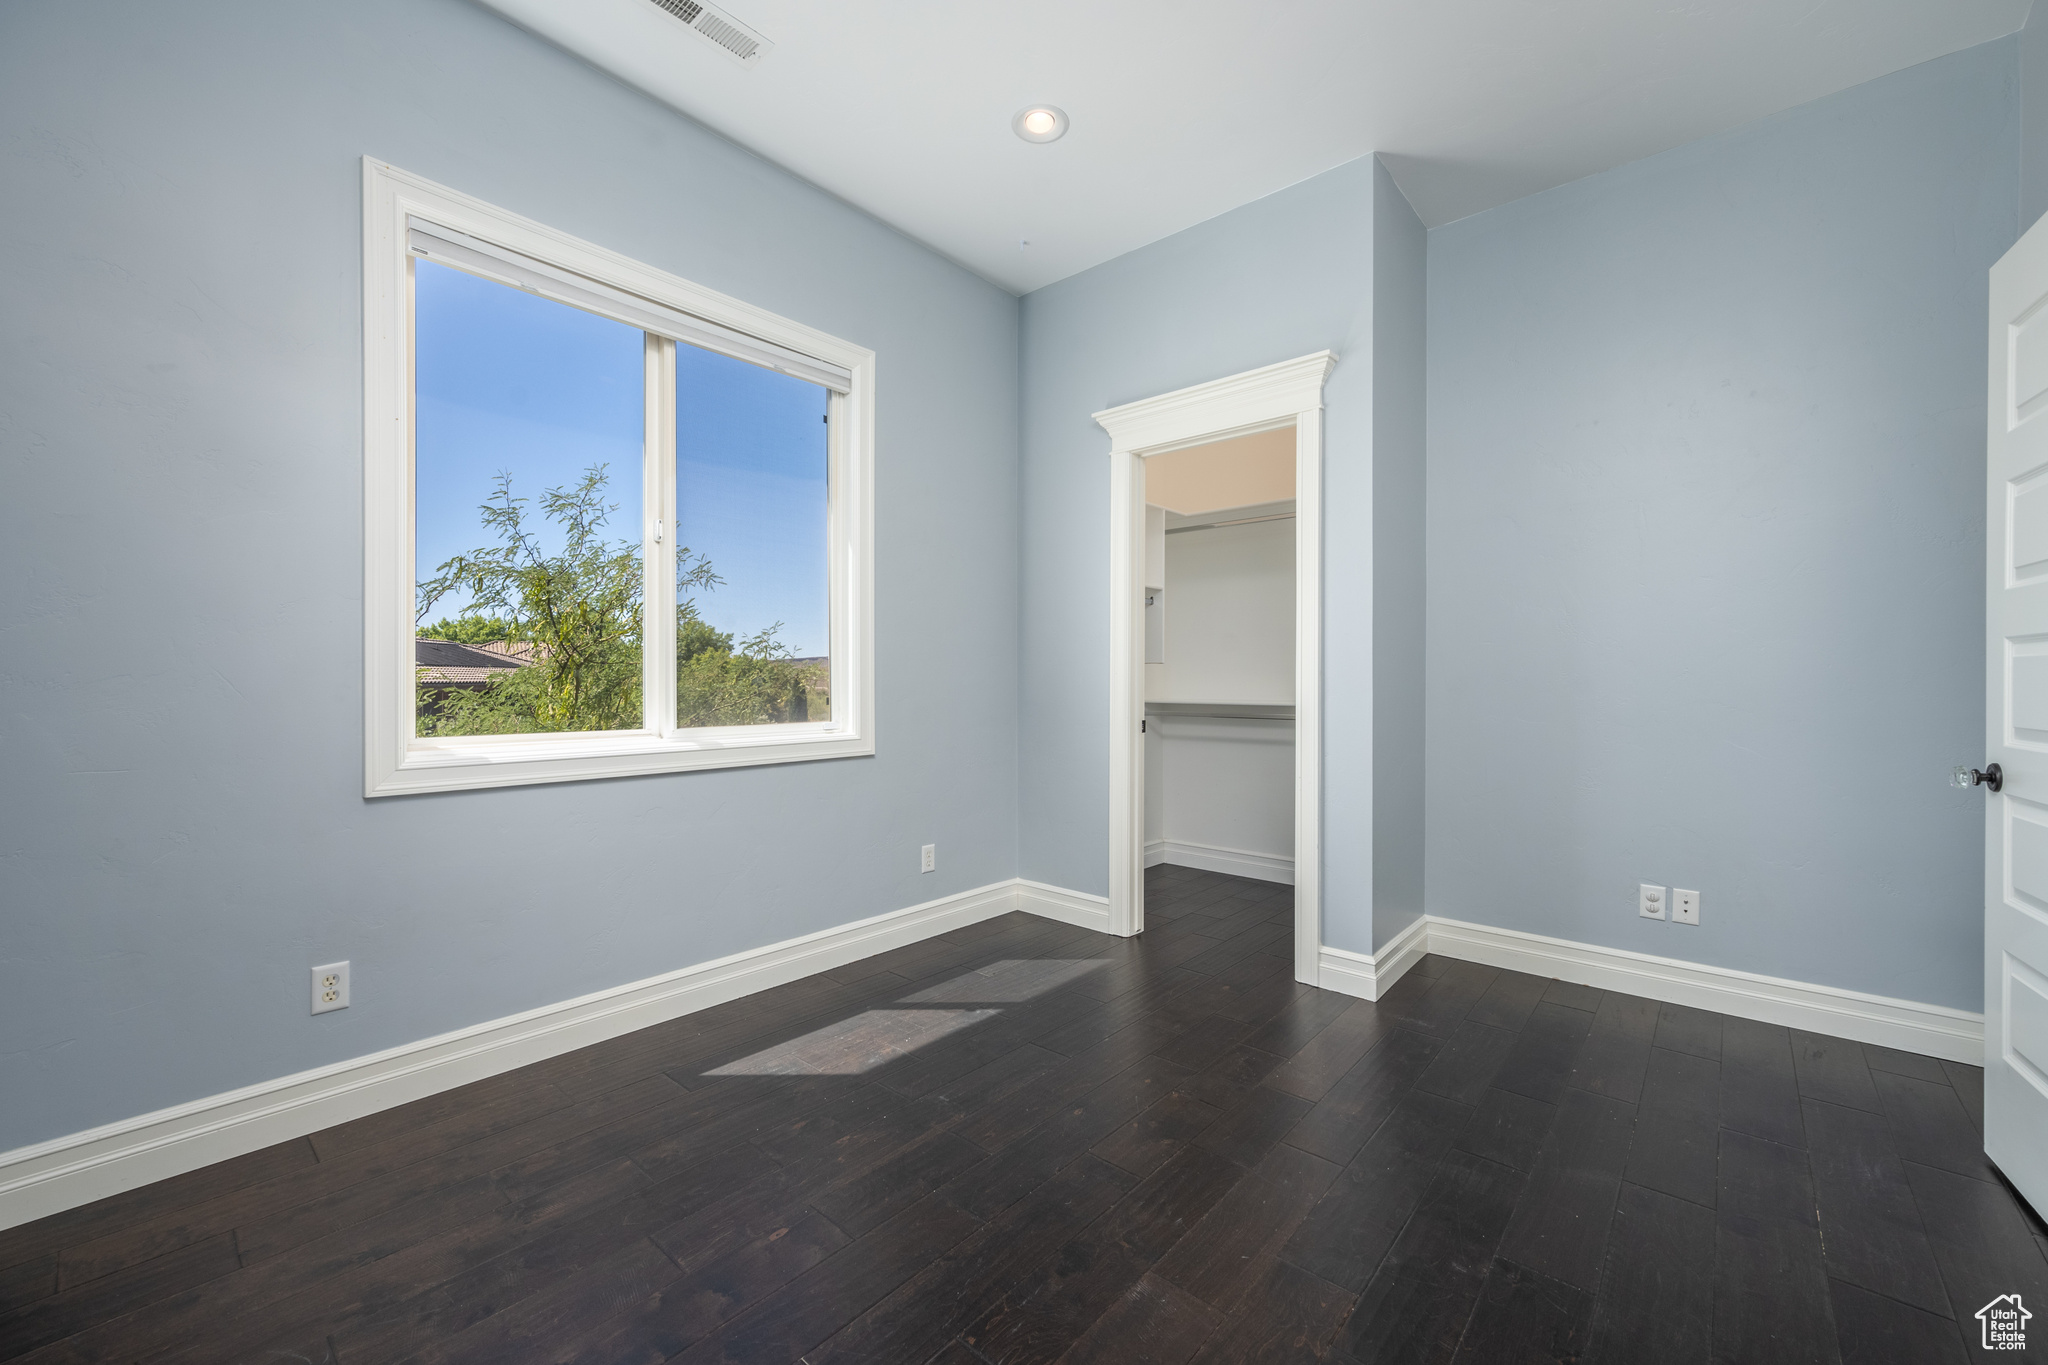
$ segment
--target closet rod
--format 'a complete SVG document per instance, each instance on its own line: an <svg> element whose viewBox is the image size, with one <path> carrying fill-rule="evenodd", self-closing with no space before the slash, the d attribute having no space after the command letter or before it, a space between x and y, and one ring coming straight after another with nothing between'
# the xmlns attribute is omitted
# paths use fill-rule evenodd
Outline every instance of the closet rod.
<svg viewBox="0 0 2048 1365"><path fill-rule="evenodd" d="M1233 709L1257 704L1235 703L1167 702L1149 701L1145 704L1145 715L1167 719L1182 717L1217 718L1293 723L1295 719L1292 704L1275 704L1255 711Z"/></svg>
<svg viewBox="0 0 2048 1365"><path fill-rule="evenodd" d="M1168 535L1230 526L1296 518L1297 513L1281 513L1261 516L1169 528L1163 533Z"/></svg>

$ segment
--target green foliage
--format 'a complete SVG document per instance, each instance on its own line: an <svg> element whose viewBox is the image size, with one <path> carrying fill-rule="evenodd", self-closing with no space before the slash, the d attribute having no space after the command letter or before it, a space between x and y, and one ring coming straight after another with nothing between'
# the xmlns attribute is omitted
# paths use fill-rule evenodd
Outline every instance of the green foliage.
<svg viewBox="0 0 2048 1365"><path fill-rule="evenodd" d="M415 634L421 637L467 644L481 644L511 641L516 638L514 623L507 619L493 616L464 616L452 619L445 617L430 625L419 627Z"/></svg>
<svg viewBox="0 0 2048 1365"><path fill-rule="evenodd" d="M730 633L718 631L696 616L693 603L687 615L679 612L677 639L677 660L679 667L705 654L732 654L733 638Z"/></svg>
<svg viewBox="0 0 2048 1365"><path fill-rule="evenodd" d="M802 672L776 638L779 623L732 647L732 636L703 629L721 642L686 656L683 631L678 631L678 724L685 727L777 723L808 720L808 689Z"/></svg>
<svg viewBox="0 0 2048 1365"><path fill-rule="evenodd" d="M420 682L417 729L422 735L485 735L637 729L642 725L643 559L638 541L607 539L603 532L618 505L605 502L606 466L594 465L577 484L544 491L542 513L563 531L562 551L548 556L526 525L526 499L512 496L510 474L499 475L492 496L479 510L498 543L445 561L419 588L419 615L452 591L467 589L471 602L461 616L421 630L422 635L466 643L525 642L533 644L533 663L469 689ZM739 643L701 620L690 590L714 590L722 582L704 557L679 548L676 564L678 714L683 726L743 725L806 719L809 693L802 669L777 638L780 623Z"/></svg>

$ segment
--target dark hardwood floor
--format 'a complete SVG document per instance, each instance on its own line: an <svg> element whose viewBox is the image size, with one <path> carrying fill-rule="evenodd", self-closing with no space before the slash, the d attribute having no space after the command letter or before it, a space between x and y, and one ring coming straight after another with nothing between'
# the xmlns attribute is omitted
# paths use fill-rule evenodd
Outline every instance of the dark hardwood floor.
<svg viewBox="0 0 2048 1365"><path fill-rule="evenodd" d="M2017 1292L2048 1326L2048 1237L1980 1155L1981 1073L1969 1067L1455 961L1428 958L1375 1005L1292 982L1288 888L1165 866L1148 877L1148 933L1126 942L1015 914L0 1234L0 1359L42 1362L873 1362L877 1365L1176 1362L1949 1362L1978 1355L1975 1310Z"/></svg>

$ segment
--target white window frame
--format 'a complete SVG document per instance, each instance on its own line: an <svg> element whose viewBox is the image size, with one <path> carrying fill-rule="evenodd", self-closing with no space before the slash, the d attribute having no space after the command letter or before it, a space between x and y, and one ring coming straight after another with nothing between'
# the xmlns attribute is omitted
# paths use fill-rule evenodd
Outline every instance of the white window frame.
<svg viewBox="0 0 2048 1365"><path fill-rule="evenodd" d="M873 755L874 741L872 561L875 353L366 157L364 161L365 567L365 795L372 797ZM415 608L411 246L412 227L458 233L454 239L518 254L545 273L579 284L577 303L648 331L648 428L658 443L643 459L643 539L658 519L667 553L648 556L645 684L649 715L669 722L632 732L416 738ZM662 647L674 629L674 420L672 396L659 381L675 344L662 330L758 363L785 355L793 373L808 360L848 378L828 401L831 720L818 722L689 729L675 727L673 648Z"/></svg>

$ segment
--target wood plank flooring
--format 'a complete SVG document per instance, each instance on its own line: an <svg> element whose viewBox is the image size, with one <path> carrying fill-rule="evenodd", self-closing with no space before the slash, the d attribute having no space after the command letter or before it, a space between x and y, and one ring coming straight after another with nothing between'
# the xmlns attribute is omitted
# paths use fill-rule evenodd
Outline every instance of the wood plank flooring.
<svg viewBox="0 0 2048 1365"><path fill-rule="evenodd" d="M1288 888L1170 866L1148 874L1148 933L1126 942L1015 914L0 1234L0 1359L43 1362L808 1362L812 1365L1222 1365L1226 1362L1948 1362L1978 1355L1975 1310L2015 1292L2048 1324L2048 1234L1981 1157L1981 1072L1931 1059L1449 960L1427 959L1375 1005L1292 982Z"/></svg>

